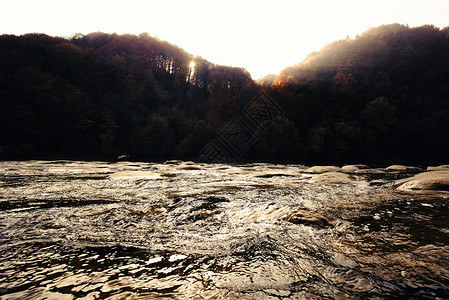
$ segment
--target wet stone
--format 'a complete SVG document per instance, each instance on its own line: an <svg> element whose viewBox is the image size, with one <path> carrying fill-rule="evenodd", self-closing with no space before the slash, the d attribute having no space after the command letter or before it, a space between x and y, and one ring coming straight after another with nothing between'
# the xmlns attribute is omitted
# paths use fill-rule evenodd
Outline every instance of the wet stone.
<svg viewBox="0 0 449 300"><path fill-rule="evenodd" d="M184 162L181 160L168 160L164 162L164 164L173 165L174 165L182 164Z"/></svg>
<svg viewBox="0 0 449 300"><path fill-rule="evenodd" d="M198 166L190 165L184 165L186 166L181 166L176 169L180 170L189 171L202 170L202 167Z"/></svg>
<svg viewBox="0 0 449 300"><path fill-rule="evenodd" d="M291 223L298 224L302 224L308 226L312 226L319 229L332 228L334 227L326 217L320 215L305 211L292 211L294 212L290 212L287 216L283 217L283 220Z"/></svg>
<svg viewBox="0 0 449 300"><path fill-rule="evenodd" d="M406 191L444 191L449 192L449 169L446 171L436 171L424 172L411 177L398 180L394 183L394 187L399 190Z"/></svg>
<svg viewBox="0 0 449 300"><path fill-rule="evenodd" d="M385 171L390 172L397 172L414 173L418 173L423 171L421 168L412 166L396 165L392 165L386 168L385 167Z"/></svg>
<svg viewBox="0 0 449 300"><path fill-rule="evenodd" d="M160 177L160 174L152 172L144 171L119 171L121 172L117 172L110 175L109 174L110 178L117 179L143 179L141 178L148 179L156 179Z"/></svg>
<svg viewBox="0 0 449 300"><path fill-rule="evenodd" d="M313 173L318 174L328 172L338 172L342 170L340 167L334 166L314 166L303 171L306 173Z"/></svg>
<svg viewBox="0 0 449 300"><path fill-rule="evenodd" d="M353 178L349 175L344 173L334 172L327 172L316 175L314 175L310 180L310 182L317 183L322 183L341 184L347 184L354 183L354 182Z"/></svg>
<svg viewBox="0 0 449 300"><path fill-rule="evenodd" d="M363 169L368 169L370 168L366 165L360 164L356 164L358 165L346 165L341 168L344 172L352 173L356 171L365 170Z"/></svg>
<svg viewBox="0 0 449 300"><path fill-rule="evenodd" d="M374 174L385 174L385 171L377 169L358 169L360 170L355 170L354 173L359 174L363 174L367 175Z"/></svg>
<svg viewBox="0 0 449 300"><path fill-rule="evenodd" d="M449 165L442 165L440 166L431 166L427 167L427 171L448 171L449 169Z"/></svg>

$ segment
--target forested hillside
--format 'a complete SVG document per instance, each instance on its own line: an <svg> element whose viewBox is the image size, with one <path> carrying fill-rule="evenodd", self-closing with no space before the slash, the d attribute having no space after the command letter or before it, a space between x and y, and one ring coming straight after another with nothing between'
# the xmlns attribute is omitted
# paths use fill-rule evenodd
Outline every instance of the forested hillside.
<svg viewBox="0 0 449 300"><path fill-rule="evenodd" d="M195 58L178 47L143 34L139 36L95 33L86 36L78 35L70 40L38 34L31 34L23 36L0 36L0 153L5 157L68 157L112 159L121 154L127 154L140 159L157 160L173 157L187 158L195 156L230 116L236 115L246 101L255 95L257 87L246 70L215 65L201 58Z"/></svg>
<svg viewBox="0 0 449 300"><path fill-rule="evenodd" d="M286 109L283 123L294 122L290 126L297 130L290 135L290 147L295 153L288 156L307 160L352 161L413 161L418 162L447 160L449 149L449 27L441 30L432 26L413 28L397 24L393 24L371 29L355 39L348 39L335 42L312 54L300 64L284 69L276 79L272 87L273 97ZM282 133L283 129L275 129Z"/></svg>
<svg viewBox="0 0 449 300"><path fill-rule="evenodd" d="M113 159L123 153L136 159L154 161L172 158L195 159L206 144L212 140L264 89L282 109L282 115L267 121L256 129L254 144L236 160L315 162L384 162L388 161L429 162L447 161L449 150L449 30L426 26L415 28L394 24L374 28L355 38L333 42L297 65L285 69L274 79L270 76L256 84L245 69L220 66L194 56L175 46L143 34L138 36L97 33L65 39L38 34L20 36L0 35L0 159L54 158Z"/></svg>

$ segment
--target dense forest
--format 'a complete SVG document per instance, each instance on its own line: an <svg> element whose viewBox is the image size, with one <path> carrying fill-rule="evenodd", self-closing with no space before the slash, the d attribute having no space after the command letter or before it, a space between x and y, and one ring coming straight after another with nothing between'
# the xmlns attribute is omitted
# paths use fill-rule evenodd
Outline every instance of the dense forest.
<svg viewBox="0 0 449 300"><path fill-rule="evenodd" d="M353 162L382 163L391 161L417 163L447 162L449 148L449 28L439 29L432 26L413 28L393 23L371 29L356 38L332 42L297 65L286 68L277 76L270 75L256 83L245 69L217 65L188 53L178 47L144 34L138 36L97 33L76 35L69 39L37 34L0 36L0 159L59 158L112 160L121 155L128 155L130 159L156 161L173 158L198 160L211 143L225 155L215 157L228 160L315 163L348 163ZM277 112L248 125L255 111L263 112L268 101ZM234 143L239 139L242 146L237 153L225 145L231 135ZM244 128L248 136L237 136Z"/></svg>

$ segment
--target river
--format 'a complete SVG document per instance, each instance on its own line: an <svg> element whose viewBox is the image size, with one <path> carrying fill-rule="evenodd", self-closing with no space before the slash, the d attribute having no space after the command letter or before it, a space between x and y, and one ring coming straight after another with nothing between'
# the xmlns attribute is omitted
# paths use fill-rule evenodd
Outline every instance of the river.
<svg viewBox="0 0 449 300"><path fill-rule="evenodd" d="M251 164L236 165L171 162L163 164L127 162L114 163L73 161L25 161L21 162L0 162L0 299L308 299L449 298L449 221L448 198L443 195L400 192L391 187L394 181L411 174L392 172L350 174L350 182L339 183L314 180L315 176L304 172L306 167L299 165Z"/></svg>

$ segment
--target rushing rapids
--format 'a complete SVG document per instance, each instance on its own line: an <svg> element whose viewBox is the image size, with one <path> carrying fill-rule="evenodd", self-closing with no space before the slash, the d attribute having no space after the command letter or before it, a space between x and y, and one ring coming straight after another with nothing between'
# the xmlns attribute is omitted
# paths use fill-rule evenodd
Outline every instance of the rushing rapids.
<svg viewBox="0 0 449 300"><path fill-rule="evenodd" d="M413 175L410 170L361 169L357 166L316 171L299 165L250 164L244 165L200 164L176 161L163 164L122 162L118 163L59 161L28 161L24 162L0 162L0 299L151 299L156 297L175 299L261 299L379 298L388 297L421 298L449 298L449 230L448 191L423 193L395 189L395 183Z"/></svg>

